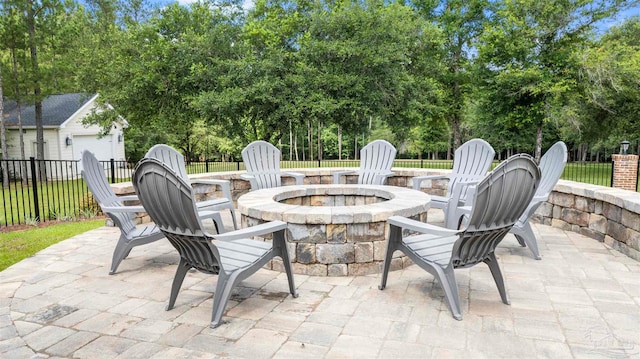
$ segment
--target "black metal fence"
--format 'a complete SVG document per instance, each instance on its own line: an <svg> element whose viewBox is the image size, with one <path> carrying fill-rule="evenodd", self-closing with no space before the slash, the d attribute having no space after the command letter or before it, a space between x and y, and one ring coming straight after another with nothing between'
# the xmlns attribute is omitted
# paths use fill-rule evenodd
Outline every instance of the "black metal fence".
<svg viewBox="0 0 640 359"><path fill-rule="evenodd" d="M3 183L3 190L0 196L0 229L11 226L58 220L70 220L93 216L99 213L99 209L81 177L81 165L79 161L41 160L31 158L27 160L0 160L0 168L7 169L9 176L7 183ZM562 176L563 179L606 186L612 186L613 167L611 162L572 162L567 164ZM240 171L245 169L242 162L201 161L187 163L187 173L192 174L214 172ZM281 168L359 167L359 160L314 160L312 161L281 161ZM108 179L111 183L129 181L135 164L111 160L101 161ZM452 169L452 161L440 160L395 159L394 167L415 168Z"/></svg>
<svg viewBox="0 0 640 359"><path fill-rule="evenodd" d="M0 169L7 171L8 181L4 182L4 175L0 176L2 183L2 191L0 195L0 228L10 226L56 220L73 220L77 218L94 216L100 211L81 177L81 166L79 161L57 160L37 160L32 157L28 160L0 160ZM111 183L130 180L131 166L125 161L111 161L100 161L105 169L105 174Z"/></svg>

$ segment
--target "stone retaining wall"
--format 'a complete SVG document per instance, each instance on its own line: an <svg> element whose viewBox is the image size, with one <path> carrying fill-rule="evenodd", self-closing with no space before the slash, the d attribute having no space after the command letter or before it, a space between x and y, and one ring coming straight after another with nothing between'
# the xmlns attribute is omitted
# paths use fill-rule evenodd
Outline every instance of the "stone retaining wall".
<svg viewBox="0 0 640 359"><path fill-rule="evenodd" d="M579 233L607 244L630 257L640 261L640 194L632 191L561 180L556 186L547 203L540 206L533 220L544 224ZM192 178L226 179L230 181L234 202L240 196L250 190L249 182L241 179L240 176L244 171L227 172L193 175ZM418 169L394 168L395 176L389 179L388 185L404 187L412 187L411 177L422 175L447 173L444 171ZM304 173L308 176L304 180L304 184L332 184L332 173L347 168L323 168L321 169L295 169L296 172ZM424 181L420 188L425 192L436 195L445 195L447 182L440 181ZM124 195L134 193L131 183L112 184L116 194ZM204 189L206 199L214 197L220 194L211 189ZM284 185L292 185L296 183L293 178L283 178ZM347 176L347 183L355 183L358 176Z"/></svg>

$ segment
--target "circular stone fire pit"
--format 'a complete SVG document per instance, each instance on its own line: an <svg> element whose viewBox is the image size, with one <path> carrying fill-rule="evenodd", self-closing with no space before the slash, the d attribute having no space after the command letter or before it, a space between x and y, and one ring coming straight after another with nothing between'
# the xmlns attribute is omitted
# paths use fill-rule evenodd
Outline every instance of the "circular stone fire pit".
<svg viewBox="0 0 640 359"><path fill-rule="evenodd" d="M426 221L426 215L430 205L430 196L422 192L402 187L363 185L303 185L301 186L286 186L249 192L238 199L238 208L241 214L243 227L250 226L273 220L281 220L288 223L286 234L295 272L300 274L337 276L352 275L360 275L380 272L386 249L387 228L386 221L390 216L399 215ZM404 268L403 259L397 251L392 261L391 270Z"/></svg>

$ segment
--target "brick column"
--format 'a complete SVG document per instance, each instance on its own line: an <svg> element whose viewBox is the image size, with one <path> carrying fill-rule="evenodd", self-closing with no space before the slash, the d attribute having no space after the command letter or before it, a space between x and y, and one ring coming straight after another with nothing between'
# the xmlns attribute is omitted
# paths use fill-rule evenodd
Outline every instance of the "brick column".
<svg viewBox="0 0 640 359"><path fill-rule="evenodd" d="M614 161L613 174L613 187L627 190L636 191L637 186L638 168L638 155L632 155L612 154L612 160Z"/></svg>

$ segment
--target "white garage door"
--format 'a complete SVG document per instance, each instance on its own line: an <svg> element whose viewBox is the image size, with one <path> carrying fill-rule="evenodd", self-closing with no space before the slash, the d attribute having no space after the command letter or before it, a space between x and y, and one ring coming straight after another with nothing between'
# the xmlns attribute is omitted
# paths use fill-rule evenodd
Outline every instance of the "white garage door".
<svg viewBox="0 0 640 359"><path fill-rule="evenodd" d="M114 157L113 140L112 136L110 135L98 139L96 136L73 136L73 143L74 159L79 160L81 159L82 153L85 149L91 152L101 161L107 161Z"/></svg>

